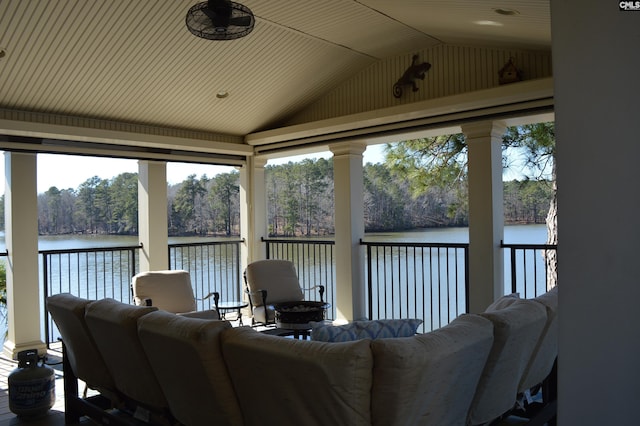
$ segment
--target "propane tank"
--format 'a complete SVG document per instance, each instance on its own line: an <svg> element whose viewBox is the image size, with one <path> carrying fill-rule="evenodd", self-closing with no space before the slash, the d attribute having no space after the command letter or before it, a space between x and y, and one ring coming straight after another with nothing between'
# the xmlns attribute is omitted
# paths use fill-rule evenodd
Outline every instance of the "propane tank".
<svg viewBox="0 0 640 426"><path fill-rule="evenodd" d="M38 356L37 350L32 349L18 352L18 367L12 371L8 378L9 396L9 407L12 412L19 416L28 417L37 417L45 414L55 404L55 378L53 369L44 363L44 359Z"/></svg>

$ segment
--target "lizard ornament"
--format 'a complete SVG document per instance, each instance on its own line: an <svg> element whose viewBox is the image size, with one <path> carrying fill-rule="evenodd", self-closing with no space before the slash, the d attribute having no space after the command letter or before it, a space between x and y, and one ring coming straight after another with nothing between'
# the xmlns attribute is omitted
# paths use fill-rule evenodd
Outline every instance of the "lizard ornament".
<svg viewBox="0 0 640 426"><path fill-rule="evenodd" d="M419 58L417 54L412 57L412 63L393 86L393 94L395 98L399 98L403 95L403 86L411 86L413 92L419 91L416 82L417 79L424 80L426 72L431 68L431 64L427 62L418 63Z"/></svg>

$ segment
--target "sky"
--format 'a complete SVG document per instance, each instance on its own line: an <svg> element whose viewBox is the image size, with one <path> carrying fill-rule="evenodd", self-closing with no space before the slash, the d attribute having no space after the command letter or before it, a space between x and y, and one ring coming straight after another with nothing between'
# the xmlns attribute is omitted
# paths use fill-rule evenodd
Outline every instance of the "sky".
<svg viewBox="0 0 640 426"><path fill-rule="evenodd" d="M37 181L37 193L43 193L53 186L59 189L76 189L89 178L96 176L102 179L109 179L126 172L138 173L138 160L120 159L54 154L38 154L37 159L38 176ZM210 178L219 173L227 173L235 169L231 166L220 166L204 164L180 163L167 163L167 182L172 185L182 182L190 175L195 174L198 178L205 174ZM369 146L364 155L364 163L377 163L383 161L383 145ZM332 155L329 151L315 155L306 155L282 158L277 160L269 160L268 165L274 165L300 161L306 158L328 158ZM4 156L0 160L0 194L4 192Z"/></svg>
<svg viewBox="0 0 640 426"><path fill-rule="evenodd" d="M37 193L43 193L53 186L59 189L76 189L89 178L96 176L102 179L109 179L126 172L138 173L138 167L137 160L121 159L54 154L38 154L37 161L38 172L37 185ZM206 164L174 163L169 162L167 166L167 182L172 185L182 182L190 175L195 174L199 179L203 174L212 177L219 173L227 173L234 170L234 166L219 166ZM363 156L363 163L380 163L384 161L384 144L368 146ZM275 160L269 160L268 165L274 165L301 161L306 158L329 158L333 155L329 152L315 154L286 157ZM522 179L524 174L518 172L518 159L515 155L510 158L514 163L511 168L506 171L503 177L504 180ZM4 193L4 156L0 160L0 194Z"/></svg>

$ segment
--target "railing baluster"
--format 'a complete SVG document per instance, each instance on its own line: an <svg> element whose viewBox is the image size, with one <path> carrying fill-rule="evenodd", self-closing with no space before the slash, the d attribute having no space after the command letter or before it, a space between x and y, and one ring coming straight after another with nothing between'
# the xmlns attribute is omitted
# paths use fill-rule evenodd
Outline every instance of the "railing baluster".
<svg viewBox="0 0 640 426"><path fill-rule="evenodd" d="M509 250L511 281L511 291L514 293L521 292L521 297L528 298L535 297L546 291L548 285L547 280L547 265L545 258L547 251L557 251L557 245L541 244L506 244L502 243L500 247ZM538 273L538 262L544 262L545 273L543 278ZM533 259L531 266L527 260L527 252L530 252ZM522 273L522 287L519 286L518 273ZM518 263L518 254L522 254L522 262ZM529 291L529 282L532 281L532 292Z"/></svg>

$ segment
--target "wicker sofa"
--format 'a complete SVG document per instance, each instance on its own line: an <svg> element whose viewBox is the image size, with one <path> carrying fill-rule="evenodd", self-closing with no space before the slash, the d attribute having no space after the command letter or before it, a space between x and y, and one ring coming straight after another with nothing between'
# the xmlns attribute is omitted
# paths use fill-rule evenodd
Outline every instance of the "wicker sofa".
<svg viewBox="0 0 640 426"><path fill-rule="evenodd" d="M452 425L483 424L510 410L515 403L521 379L526 376L546 329L548 318L545 306L537 301L515 300L498 310L477 315L466 313L440 329L411 337L357 340L337 343L290 339L261 333L249 327L233 327L227 322L184 317L149 307L127 305L110 299L91 301L64 294L50 297L47 303L64 341L66 422L73 423L81 416L89 416L101 423L120 424L143 421L150 424L295 425ZM77 377L99 394L92 397L78 396Z"/></svg>

